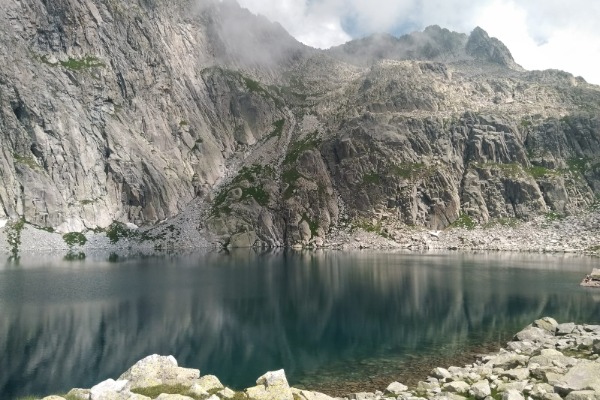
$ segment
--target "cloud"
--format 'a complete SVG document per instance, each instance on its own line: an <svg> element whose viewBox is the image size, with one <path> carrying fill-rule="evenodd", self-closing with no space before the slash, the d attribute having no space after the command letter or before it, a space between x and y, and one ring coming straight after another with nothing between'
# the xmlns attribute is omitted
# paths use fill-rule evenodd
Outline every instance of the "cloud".
<svg viewBox="0 0 600 400"><path fill-rule="evenodd" d="M559 69L567 71L577 76L582 76L590 82L600 84L600 70L596 67L600 62L600 32L592 18L582 14L589 11L594 17L600 15L600 5L591 5L583 11L574 11L573 9L584 10L574 5L560 7L554 0L539 8L533 7L533 1L520 2L518 6L514 1L492 1L473 21L487 31L491 36L495 36L502 40L511 51L515 60L527 69Z"/></svg>
<svg viewBox="0 0 600 400"><path fill-rule="evenodd" d="M483 0L475 2L468 0L238 0L240 5L279 23L298 40L313 47L326 48L343 43L351 39L377 32L386 32L399 35L422 29L429 25L436 24L455 31L468 33L476 26L480 26L506 44L513 54L515 60L527 69L544 69L551 68L562 69L582 77L591 82L600 84L600 32L597 18L600 14L600 3L587 0L572 0L568 2L561 0Z"/></svg>

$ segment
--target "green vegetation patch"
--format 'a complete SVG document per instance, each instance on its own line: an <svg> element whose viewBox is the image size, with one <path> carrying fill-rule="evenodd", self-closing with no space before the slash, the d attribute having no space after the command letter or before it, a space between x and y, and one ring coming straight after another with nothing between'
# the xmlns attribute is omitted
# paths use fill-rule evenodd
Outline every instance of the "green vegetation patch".
<svg viewBox="0 0 600 400"><path fill-rule="evenodd" d="M354 229L358 228L367 232L374 233L386 239L393 240L393 239L383 228L381 223L379 222L375 224L371 222L360 220L361 221L356 221L352 223L352 228Z"/></svg>
<svg viewBox="0 0 600 400"><path fill-rule="evenodd" d="M75 252L69 251L64 257L63 259L66 261L81 261L86 259L86 254L83 252Z"/></svg>
<svg viewBox="0 0 600 400"><path fill-rule="evenodd" d="M238 71L235 71L218 67L210 67L201 71L202 76L209 74L219 74L227 80L230 84L235 82L242 83L249 92L257 94L265 98L273 100L277 106L283 106L282 101L271 93L268 89L277 89L273 86L264 86L259 82L249 77L244 75ZM229 86L233 89L235 87Z"/></svg>
<svg viewBox="0 0 600 400"><path fill-rule="evenodd" d="M319 147L321 143L321 139L317 137L318 135L316 131L309 135L305 138L295 142L291 144L286 155L284 162L285 165L289 165L295 163L302 154L306 151L315 149Z"/></svg>
<svg viewBox="0 0 600 400"><path fill-rule="evenodd" d="M63 239L65 242L69 247L73 247L75 245L80 245L82 246L86 244L87 240L87 239L84 234L83 234L79 232L71 232L63 235Z"/></svg>
<svg viewBox="0 0 600 400"><path fill-rule="evenodd" d="M22 218L16 222L11 225L7 230L7 240L9 245L11 249L11 255L9 256L9 260L14 261L18 261L20 257L19 256L20 247L21 243L21 234L25 224L25 220Z"/></svg>
<svg viewBox="0 0 600 400"><path fill-rule="evenodd" d="M131 390L131 392L137 394L145 396L152 398L156 398L162 394L177 394L190 397L196 400L201 400L202 397L190 391L189 387L181 384L175 385L160 385L151 387L143 388L136 388Z"/></svg>
<svg viewBox="0 0 600 400"><path fill-rule="evenodd" d="M401 178L413 180L427 171L428 169L424 163L403 163L401 164L394 164L390 169L390 173L395 176L401 177Z"/></svg>
<svg viewBox="0 0 600 400"><path fill-rule="evenodd" d="M318 220L313 220L305 213L304 212L302 219L308 223L311 232L311 236L314 237L318 236L318 232L319 226Z"/></svg>
<svg viewBox="0 0 600 400"><path fill-rule="evenodd" d="M542 178L547 176L551 176L558 175L560 171L558 171L540 166L533 166L529 168L528 167L527 172L535 178L537 179Z"/></svg>
<svg viewBox="0 0 600 400"><path fill-rule="evenodd" d="M115 221L106 229L106 234L112 244L118 243L117 242L122 239L125 238L135 237L138 232L128 229L126 225L120 222Z"/></svg>
<svg viewBox="0 0 600 400"><path fill-rule="evenodd" d="M460 228L472 230L476 227L476 222L468 215L464 213L461 213L457 220L454 221L450 226L450 227L455 228Z"/></svg>
<svg viewBox="0 0 600 400"><path fill-rule="evenodd" d="M74 71L78 71L91 68L103 67L107 66L97 58L93 56L87 56L80 59L70 58L66 61L60 61L59 64L66 68Z"/></svg>
<svg viewBox="0 0 600 400"><path fill-rule="evenodd" d="M297 169L293 168L289 168L282 175L282 180L287 186L283 194L284 199L286 200L292 197L294 192L297 187L297 180L304 176L299 173Z"/></svg>
<svg viewBox="0 0 600 400"><path fill-rule="evenodd" d="M269 201L269 194L265 191L263 187L256 187L242 188L242 194L241 201L249 198L253 198L256 202L262 206L266 206Z"/></svg>
<svg viewBox="0 0 600 400"><path fill-rule="evenodd" d="M33 157L26 156L22 156L16 153L13 153L14 160L18 163L26 166L33 170L41 170L41 168L37 163Z"/></svg>
<svg viewBox="0 0 600 400"><path fill-rule="evenodd" d="M519 220L516 218L497 218L491 220L482 227L486 229L498 226L501 226L513 228L517 226L519 224Z"/></svg>
<svg viewBox="0 0 600 400"><path fill-rule="evenodd" d="M583 175L587 170L590 159L586 157L575 157L567 159L567 164L569 171L574 172L578 172L582 174Z"/></svg>
<svg viewBox="0 0 600 400"><path fill-rule="evenodd" d="M522 166L518 163L494 163L490 162L488 163L476 163L473 165L477 168L488 169L494 169L498 171L503 175L507 177L513 177L522 176L525 172Z"/></svg>
<svg viewBox="0 0 600 400"><path fill-rule="evenodd" d="M283 132L283 128L285 124L285 119L281 119L279 120L274 122L273 125L274 129L273 130L264 140L268 140L275 137L280 138Z"/></svg>
<svg viewBox="0 0 600 400"><path fill-rule="evenodd" d="M233 189L237 188L241 189L242 193L240 200L244 200L253 197L255 201L262 206L266 206L269 202L270 196L259 181L261 179L274 179L275 175L274 169L270 166L264 166L257 164L251 166L242 168L234 179L226 186L222 188L216 196L213 203L211 215L220 215L222 212L228 214L231 212L231 208L226 204L229 194Z"/></svg>
<svg viewBox="0 0 600 400"><path fill-rule="evenodd" d="M375 172L371 172L373 173L368 173L363 175L363 184L372 184L379 185L381 182L381 178L379 174Z"/></svg>
<svg viewBox="0 0 600 400"><path fill-rule="evenodd" d="M565 215L555 212L549 212L545 214L545 217L548 222L552 222L562 220L565 218Z"/></svg>
<svg viewBox="0 0 600 400"><path fill-rule="evenodd" d="M530 120L526 119L522 119L521 122L521 127L526 128L532 126L532 122Z"/></svg>
<svg viewBox="0 0 600 400"><path fill-rule="evenodd" d="M49 233L54 233L55 231L56 230L52 227L49 227L35 226L35 228Z"/></svg>

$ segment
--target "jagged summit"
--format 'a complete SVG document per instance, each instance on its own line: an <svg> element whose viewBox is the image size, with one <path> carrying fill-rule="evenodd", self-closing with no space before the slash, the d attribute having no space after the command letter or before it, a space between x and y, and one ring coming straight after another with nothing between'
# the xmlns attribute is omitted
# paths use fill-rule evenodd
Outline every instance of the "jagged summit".
<svg viewBox="0 0 600 400"><path fill-rule="evenodd" d="M498 39L489 37L486 31L479 27L476 27L471 33L465 47L466 53L475 59L494 63L505 66L512 69L519 70L523 70L522 67L515 62L508 48Z"/></svg>
<svg viewBox="0 0 600 400"><path fill-rule="evenodd" d="M436 25L426 27L422 32L414 32L397 38L388 34L377 34L351 41L345 44L332 48L329 52L336 57L348 63L360 65L369 65L382 59L435 61L442 62L475 61L493 63L516 70L523 70L514 60L510 52L504 44L496 38L492 38L480 27L475 28L470 35L454 32Z"/></svg>

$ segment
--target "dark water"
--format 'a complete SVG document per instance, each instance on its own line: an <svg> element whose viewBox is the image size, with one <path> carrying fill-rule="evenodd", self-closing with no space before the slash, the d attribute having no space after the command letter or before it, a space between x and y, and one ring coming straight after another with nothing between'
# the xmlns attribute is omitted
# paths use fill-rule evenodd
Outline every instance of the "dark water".
<svg viewBox="0 0 600 400"><path fill-rule="evenodd" d="M44 257L23 259L20 266L0 266L0 399L9 399L24 395L59 393L74 387L88 387L110 377L115 378L139 359L154 353L174 355L182 366L199 368L203 374L214 373L226 384L237 389L249 386L265 371L284 367L291 384L326 385L327 380L343 381L364 380L400 369L407 359L459 352L477 345L507 337L540 316L549 315L561 321L600 323L600 292L578 287L579 280L597 264L597 259L564 256L522 255L427 254L423 255L336 252L260 254L246 251L231 253L136 259L112 264L103 260L65 263Z"/></svg>

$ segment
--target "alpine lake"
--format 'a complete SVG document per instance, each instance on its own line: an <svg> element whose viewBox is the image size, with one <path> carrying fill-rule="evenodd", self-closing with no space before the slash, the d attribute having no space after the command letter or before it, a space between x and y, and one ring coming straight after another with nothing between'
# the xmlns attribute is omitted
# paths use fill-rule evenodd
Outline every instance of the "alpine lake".
<svg viewBox="0 0 600 400"><path fill-rule="evenodd" d="M493 253L406 253L363 251L262 252L244 250L238 251L121 257L90 253L85 260L67 261L54 254L26 254L18 262L0 262L0 398L8 400L24 396L63 393L74 387L89 387L108 378L116 378L138 360L150 354L173 355L181 366L200 369L202 374L215 374L228 387L240 389L250 386L266 371L284 368L291 385L340 395L367 389L382 389L395 379L405 383L424 378L433 366L463 365L478 352L495 351L521 329L539 317L550 316L561 322L600 323L600 291L580 287L578 282L598 264L598 259L572 255Z"/></svg>

